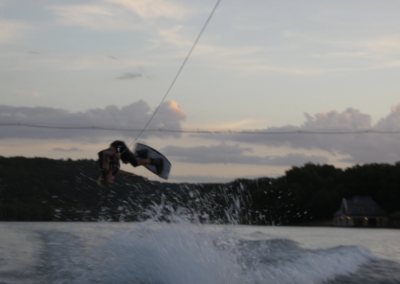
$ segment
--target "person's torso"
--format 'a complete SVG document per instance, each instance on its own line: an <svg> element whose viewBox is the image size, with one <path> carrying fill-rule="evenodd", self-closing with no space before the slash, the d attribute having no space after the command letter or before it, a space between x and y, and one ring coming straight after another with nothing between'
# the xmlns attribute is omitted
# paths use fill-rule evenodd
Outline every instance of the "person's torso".
<svg viewBox="0 0 400 284"><path fill-rule="evenodd" d="M114 159L114 157L110 157L109 166L109 171L111 171L113 175L116 175L118 172L120 168L120 163L118 159ZM101 171L103 168L103 152L106 150L103 150L98 153L99 160L98 161L100 169Z"/></svg>

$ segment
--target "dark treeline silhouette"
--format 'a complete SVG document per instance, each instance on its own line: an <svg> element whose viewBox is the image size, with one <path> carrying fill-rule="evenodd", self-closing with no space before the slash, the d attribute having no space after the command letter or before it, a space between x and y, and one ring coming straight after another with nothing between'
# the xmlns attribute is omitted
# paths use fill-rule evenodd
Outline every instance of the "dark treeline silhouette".
<svg viewBox="0 0 400 284"><path fill-rule="evenodd" d="M355 196L371 196L388 214L400 210L400 162L394 165L386 164L376 164L358 165L342 170L329 165L306 164L302 167L294 167L286 171L285 175L279 178L239 179L229 183L217 184L163 183L122 177L113 185L107 188L100 188L96 182L99 175L97 164L92 160L55 160L44 158L29 158L19 157L5 158L0 156L0 221L139 221L154 217L159 220L170 221L179 216L201 222L279 225L302 223L312 220L324 220L332 218L333 213L338 209L342 198L351 198Z"/></svg>

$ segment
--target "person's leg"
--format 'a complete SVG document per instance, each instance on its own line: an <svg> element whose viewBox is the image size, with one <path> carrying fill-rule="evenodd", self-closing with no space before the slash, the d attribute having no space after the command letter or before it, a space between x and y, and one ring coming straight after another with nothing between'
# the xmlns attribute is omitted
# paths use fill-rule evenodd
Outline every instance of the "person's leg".
<svg viewBox="0 0 400 284"><path fill-rule="evenodd" d="M136 167L136 165L137 155L133 154L126 145L123 141L117 141L119 140L112 142L111 146L115 148L120 155L122 162L126 164L129 163L135 167Z"/></svg>
<svg viewBox="0 0 400 284"><path fill-rule="evenodd" d="M129 163L130 164L134 167L137 167L140 160L141 159L134 154L128 150L128 151L121 155L121 159L125 164Z"/></svg>
<svg viewBox="0 0 400 284"><path fill-rule="evenodd" d="M121 159L122 159L124 163L129 163L134 167L150 164L152 164L152 160L154 159L147 159L149 158L144 159L139 156L139 153L135 152L135 153L130 152L128 148L127 151L123 154L121 155ZM147 157L147 154L146 155Z"/></svg>
<svg viewBox="0 0 400 284"><path fill-rule="evenodd" d="M148 151L147 149L143 149L141 150L135 151L135 156L137 156L141 158L142 159L148 159Z"/></svg>
<svg viewBox="0 0 400 284"><path fill-rule="evenodd" d="M136 166L143 166L149 164L154 165L156 169L157 174L160 174L163 168L163 160L159 158L154 158L156 159L142 159L136 160Z"/></svg>
<svg viewBox="0 0 400 284"><path fill-rule="evenodd" d="M162 171L163 165L163 160L158 158L147 158L148 156L148 150L144 149L137 151L133 153L127 148L124 142L120 141L113 141L114 147L117 146L124 150L121 154L121 159L126 165L126 163L130 163L133 167L142 166L149 164L154 165L158 175Z"/></svg>
<svg viewBox="0 0 400 284"><path fill-rule="evenodd" d="M151 161L151 165L154 165L156 169L157 174L160 174L163 168L163 160L161 158L157 158L155 159L150 159Z"/></svg>
<svg viewBox="0 0 400 284"><path fill-rule="evenodd" d="M137 166L141 166L149 164L151 164L151 159L140 159L138 160L137 161Z"/></svg>

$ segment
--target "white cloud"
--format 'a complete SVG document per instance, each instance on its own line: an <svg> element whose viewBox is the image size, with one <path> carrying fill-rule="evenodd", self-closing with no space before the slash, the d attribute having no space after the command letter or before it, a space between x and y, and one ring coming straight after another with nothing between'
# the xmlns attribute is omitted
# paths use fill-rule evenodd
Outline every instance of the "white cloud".
<svg viewBox="0 0 400 284"><path fill-rule="evenodd" d="M54 11L58 18L58 23L63 25L72 26L78 26L88 28L88 29L112 31L117 30L138 29L142 28L138 21L135 22L131 15L128 14L121 9L108 5L60 5L58 6L53 6L48 9Z"/></svg>
<svg viewBox="0 0 400 284"><path fill-rule="evenodd" d="M323 35L315 35L308 33L293 31L286 31L283 36L294 40L302 41L302 45L307 44L317 45L319 50L324 50L324 53L314 53L313 57L339 57L361 59L382 61L388 64L392 61L393 57L400 54L400 34L392 33L386 33L376 34L370 33L366 35L354 35L354 33L343 32L340 36L332 36L332 33L327 33ZM312 49L309 45L308 49Z"/></svg>
<svg viewBox="0 0 400 284"><path fill-rule="evenodd" d="M39 91L29 90L15 90L15 93L21 96L26 97L35 98L39 98L45 95L44 94L44 93Z"/></svg>
<svg viewBox="0 0 400 284"><path fill-rule="evenodd" d="M148 28L148 24L152 21L159 18L166 18L174 20L180 19L186 14L184 8L169 1L159 0L137 0L133 1L127 0L104 0L95 4L59 5L54 5L48 8L58 16L58 23L63 25L84 27L89 29L110 31L121 30L144 30ZM146 24L142 21L146 21Z"/></svg>
<svg viewBox="0 0 400 284"><path fill-rule="evenodd" d="M125 58L122 60L114 60L108 57L100 55L91 55L78 58L71 58L66 60L62 59L63 60L53 59L49 59L48 63L52 66L58 66L62 65L64 68L72 70L84 70L115 69L130 68L139 66L144 65L150 65L153 63L148 61L143 61L133 60L130 58ZM142 69L138 68L140 73L144 73Z"/></svg>
<svg viewBox="0 0 400 284"><path fill-rule="evenodd" d="M399 48L400 50L400 34L390 34L388 35L382 35L368 40L362 43L366 46L366 47L372 51L383 55L398 54L400 53Z"/></svg>
<svg viewBox="0 0 400 284"><path fill-rule="evenodd" d="M376 125L376 128L386 130L400 130L400 103L399 105L393 106L389 115L386 117L379 120Z"/></svg>
<svg viewBox="0 0 400 284"><path fill-rule="evenodd" d="M214 67L225 69L236 69L240 70L247 69L250 64L250 68L261 65L255 60L250 62L248 61L239 61L238 59L255 55L258 52L265 52L265 47L252 45L236 46L226 45L226 43L222 43L218 46L218 39L206 39L210 36L206 33L197 44L194 51L191 56L200 56L206 59L208 58L207 63ZM179 25L178 25L168 29L162 29L158 32L162 39L163 43L167 43L172 45L181 49L179 56L186 55L189 50L194 44L192 36L188 36L188 32L196 34L200 31L196 29L189 29ZM253 71L260 71L258 69ZM229 62L233 62L230 65Z"/></svg>
<svg viewBox="0 0 400 284"><path fill-rule="evenodd" d="M250 162L251 157L242 156L247 152L251 152L251 148L242 148L238 145L231 146L233 145L219 144L221 145L214 145L209 147L205 146L188 147L184 148L184 147L169 146L165 147L162 151L166 156L175 157L175 160L182 162L193 163L207 164L222 163L235 163L246 164Z"/></svg>
<svg viewBox="0 0 400 284"><path fill-rule="evenodd" d="M53 148L53 151L64 152L78 152L82 151L81 149L74 147L72 147L68 149L60 148Z"/></svg>
<svg viewBox="0 0 400 284"><path fill-rule="evenodd" d="M162 149L162 152L169 157L173 157L175 161L198 164L235 164L258 165L283 166L301 166L308 162L320 164L327 163L329 159L323 156L299 154L300 153L293 154L289 154L282 156L276 156L270 155L270 156L248 155L253 152L252 148L246 147L242 147L238 145L230 145L223 143L218 145L208 146L184 147L168 146Z"/></svg>
<svg viewBox="0 0 400 284"><path fill-rule="evenodd" d="M115 136L136 137L140 131L120 131L117 129L136 129L141 130L149 120L154 110L152 110L146 102L142 100L120 108L111 104L103 109L90 109L83 112L79 112L73 113L63 109L59 109L44 107L16 107L0 105L0 123L18 123L33 124L49 126L57 126L76 127L91 126L107 128L110 129L106 131L87 129L83 130L65 129L55 129L29 128L21 126L2 126L0 134L0 139L10 138L53 139L64 139L95 142L102 137ZM147 129L157 129L164 128L181 130L181 123L185 118L185 112L173 101L169 101L162 104L159 110L149 125ZM178 137L180 134L172 134L167 132L158 131L154 132L144 132L141 138L152 137Z"/></svg>
<svg viewBox="0 0 400 284"><path fill-rule="evenodd" d="M8 20L0 19L0 44L10 43L20 39L21 38L31 29L28 25L22 22Z"/></svg>
<svg viewBox="0 0 400 284"><path fill-rule="evenodd" d="M172 56L184 57L193 44L193 35L197 35L200 27L194 27L186 21L182 21L177 24L176 20L185 15L199 14L199 11L175 4L171 1L157 0L141 0L137 1L123 0L104 0L104 3L93 5L72 5L54 6L50 8L57 14L59 22L64 25L79 26L97 30L123 30L132 29L146 31L146 44L151 44L151 49L164 49L167 44L177 49L168 54L168 59ZM213 38L210 30L202 36L202 40L198 43L195 50L191 56L205 58L207 64L213 68L252 72L268 71L301 75L318 74L328 71L322 68L305 67L294 63L290 66L282 66L275 64L263 63L260 59L268 52L266 46L258 44L254 45L245 43L230 45L223 42L219 45L220 35ZM101 64L89 58L85 58L79 62L73 62L77 69L84 68L89 65ZM168 24L158 18L166 18L174 20ZM253 58L255 59L240 60L244 58ZM196 7L203 13L202 8Z"/></svg>
<svg viewBox="0 0 400 284"><path fill-rule="evenodd" d="M185 11L182 6L177 5L170 1L160 0L137 0L133 1L129 0L104 0L107 2L121 5L133 11L137 14L144 19L150 19L162 17L166 18L177 19L181 18L185 15Z"/></svg>
<svg viewBox="0 0 400 284"><path fill-rule="evenodd" d="M295 153L290 153L284 156L280 156L272 157L268 159L268 165L275 166L302 166L307 163L321 164L325 164L329 162L329 160L327 157L314 155L307 155Z"/></svg>
<svg viewBox="0 0 400 284"><path fill-rule="evenodd" d="M212 123L206 124L202 123L201 125L191 123L189 127L186 128L186 129L195 131L197 129L206 129L212 131L221 131L242 129L249 128L254 128L261 123L259 120L255 119L245 119L241 120L225 122L221 121L216 121Z"/></svg>
<svg viewBox="0 0 400 284"><path fill-rule="evenodd" d="M323 130L329 129L330 131L335 130L363 130L371 128L371 118L369 115L361 113L360 111L353 108L348 108L342 113L335 111L325 112L321 112L316 114L312 116L305 112L306 122L303 124L302 129L307 130Z"/></svg>
<svg viewBox="0 0 400 284"><path fill-rule="evenodd" d="M154 64L153 59L147 61L142 58L138 60L126 57L116 60L102 54L83 55L71 55L67 56L62 54L54 54L38 53L34 54L29 51L29 58L26 57L21 60L21 53L15 52L7 52L0 55L4 62L10 62L9 70L18 72L28 70L36 71L37 70L74 70L116 70L115 72L114 79L120 73L128 69L129 70L136 69L135 73L140 73L147 78L155 76L140 66L153 66Z"/></svg>
<svg viewBox="0 0 400 284"><path fill-rule="evenodd" d="M349 158L343 160L343 162L356 163L379 163L383 162L392 163L400 160L400 149L398 139L398 134L372 133L367 133L363 130L400 131L400 104L392 108L391 113L386 117L381 119L374 125L371 124L371 116L353 108L349 108L342 112L333 111L327 112L321 112L314 115L305 114L306 120L301 126L270 127L261 131L267 132L282 132L282 134L263 134L254 135L234 134L224 135L222 139L278 147L290 147L296 149L304 149L308 150L319 149L334 154L336 153L349 156ZM313 134L297 133L302 131L327 132L343 131L345 132L358 131L363 132L359 134L341 134L317 133ZM288 134L284 134L288 131L294 131L294 133Z"/></svg>
<svg viewBox="0 0 400 284"><path fill-rule="evenodd" d="M324 69L312 68L292 67L266 65L254 64L256 65L248 66L247 66L243 68L253 71L251 72L264 71L273 71L281 73L286 73L300 75L309 75L320 74L328 72L328 70Z"/></svg>

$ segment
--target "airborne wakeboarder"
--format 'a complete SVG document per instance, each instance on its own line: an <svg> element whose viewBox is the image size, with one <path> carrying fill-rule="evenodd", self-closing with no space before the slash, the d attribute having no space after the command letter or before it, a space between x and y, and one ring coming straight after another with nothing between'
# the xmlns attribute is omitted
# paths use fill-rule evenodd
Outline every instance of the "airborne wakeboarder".
<svg viewBox="0 0 400 284"><path fill-rule="evenodd" d="M153 165L156 170L156 174L162 173L163 165L163 160L158 158L148 158L148 149L137 150L133 154L129 149L123 141L116 140L110 144L109 148L103 150L98 153L99 160L98 161L101 172L101 176L98 180L98 184L103 187L108 186L113 183L117 175L145 179L144 177L128 172L124 171L120 169L120 159L125 164L130 163L133 167L149 165Z"/></svg>

